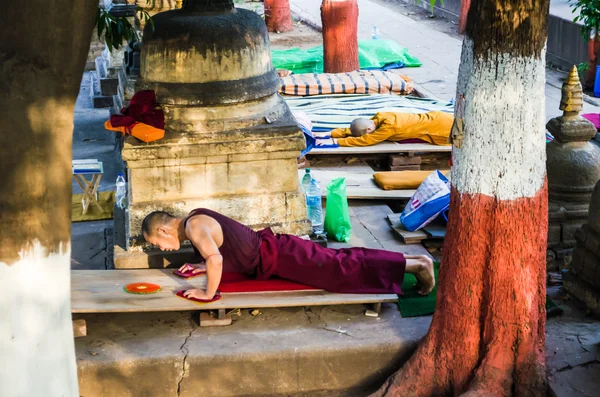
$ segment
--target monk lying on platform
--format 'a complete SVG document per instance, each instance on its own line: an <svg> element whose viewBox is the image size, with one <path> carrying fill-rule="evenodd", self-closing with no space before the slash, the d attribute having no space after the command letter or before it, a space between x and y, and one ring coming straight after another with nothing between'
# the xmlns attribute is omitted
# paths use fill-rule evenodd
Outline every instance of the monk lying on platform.
<svg viewBox="0 0 600 397"><path fill-rule="evenodd" d="M406 256L401 253L362 248L330 249L292 235L280 234L275 235L269 228L256 232L236 221L208 209L195 209L188 216L179 218L162 211L151 212L143 221L142 232L145 240L164 251L178 250L183 242L189 240L198 256L202 257L205 265L198 265L198 271L206 269L208 290L194 289L184 292L185 297L206 300L212 299L217 291L223 272L237 272L253 275L261 281L274 276L335 293L402 293L401 286L405 272L414 274L421 285L420 294L425 295L431 292L435 284L432 260L426 256Z"/></svg>
<svg viewBox="0 0 600 397"><path fill-rule="evenodd" d="M370 146L387 140L397 142L407 141L411 142L415 140L436 145L450 145L449 137L454 119L453 114L437 111L417 114L392 112L378 113L371 119L359 118L352 121L350 128L343 128L335 129L328 133L312 133L317 138L325 138L317 140L317 146Z"/></svg>

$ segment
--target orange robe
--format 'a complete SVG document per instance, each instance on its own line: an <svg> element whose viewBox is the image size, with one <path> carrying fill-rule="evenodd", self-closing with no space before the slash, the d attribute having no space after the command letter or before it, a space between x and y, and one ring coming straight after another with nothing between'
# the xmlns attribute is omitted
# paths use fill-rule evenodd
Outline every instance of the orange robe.
<svg viewBox="0 0 600 397"><path fill-rule="evenodd" d="M438 111L417 114L390 112L378 113L371 119L375 122L376 128L374 132L358 137L352 137L350 128L345 128L335 129L331 131L331 138L337 138L338 146L370 146L387 140L398 142L411 139L418 139L436 145L450 145L449 141L449 137L454 118L452 114Z"/></svg>

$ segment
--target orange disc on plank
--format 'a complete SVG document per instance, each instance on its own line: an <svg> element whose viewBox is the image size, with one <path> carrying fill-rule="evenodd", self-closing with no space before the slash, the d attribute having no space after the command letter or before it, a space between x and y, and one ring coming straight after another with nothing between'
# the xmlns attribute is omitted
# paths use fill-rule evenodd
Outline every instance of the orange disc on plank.
<svg viewBox="0 0 600 397"><path fill-rule="evenodd" d="M158 292L162 289L159 285L150 283L142 282L137 283L133 283L129 284L124 287L124 291L129 293L136 294L150 294Z"/></svg>

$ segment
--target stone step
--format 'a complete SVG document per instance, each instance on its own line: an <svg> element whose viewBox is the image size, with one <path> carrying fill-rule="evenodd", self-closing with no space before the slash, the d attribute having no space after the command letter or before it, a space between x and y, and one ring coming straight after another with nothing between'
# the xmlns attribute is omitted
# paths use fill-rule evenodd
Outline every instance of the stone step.
<svg viewBox="0 0 600 397"><path fill-rule="evenodd" d="M404 319L400 315L395 304L385 304L380 317L376 318L364 316L367 306L332 306L309 308L261 309L259 315L253 317L248 309L241 311L241 316L233 316L234 323L228 327L200 328L197 324L198 314L175 313L92 315L79 316L87 320L88 336L75 339L80 393L88 397L107 396L177 395L181 397L202 396L255 396L296 395L309 396L326 395L363 396L375 389L408 358L429 326L430 317Z"/></svg>
<svg viewBox="0 0 600 397"><path fill-rule="evenodd" d="M113 105L113 99L112 95L102 95L100 88L100 84L97 71L91 71L89 74L90 98L92 101L94 108L107 108Z"/></svg>

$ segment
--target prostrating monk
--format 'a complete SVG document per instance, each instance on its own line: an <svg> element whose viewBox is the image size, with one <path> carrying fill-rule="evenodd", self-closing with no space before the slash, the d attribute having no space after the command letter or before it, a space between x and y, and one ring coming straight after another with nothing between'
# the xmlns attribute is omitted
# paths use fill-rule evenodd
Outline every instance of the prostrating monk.
<svg viewBox="0 0 600 397"><path fill-rule="evenodd" d="M401 286L405 272L414 274L421 285L419 293L424 295L430 293L435 284L432 260L426 256L406 256L400 253L362 248L330 249L292 235L274 234L269 228L256 232L244 225L209 209L195 209L186 217L175 217L166 212L156 211L147 215L142 224L142 234L147 241L165 251L178 250L183 242L189 239L197 255L201 256L205 264L195 265L196 271L207 270L207 290L194 289L184 292L185 297L206 300L212 299L217 291L223 271L250 274L261 280L274 276L332 292L343 293L402 293ZM183 265L179 271L186 271L189 265Z"/></svg>
<svg viewBox="0 0 600 397"><path fill-rule="evenodd" d="M389 112L378 113L370 119L364 118L358 118L352 121L350 128L335 129L328 133L312 133L317 138L327 138L317 140L317 146L370 146L387 140L396 142L409 141L420 141L436 145L450 145L449 137L454 119L453 114L437 111L423 113L411 113Z"/></svg>

